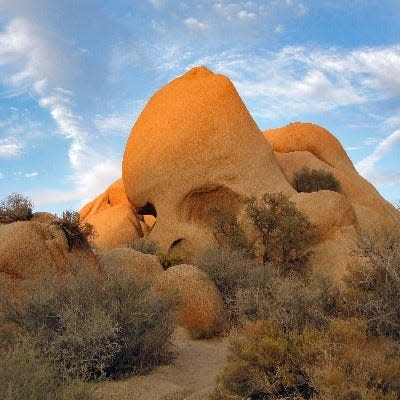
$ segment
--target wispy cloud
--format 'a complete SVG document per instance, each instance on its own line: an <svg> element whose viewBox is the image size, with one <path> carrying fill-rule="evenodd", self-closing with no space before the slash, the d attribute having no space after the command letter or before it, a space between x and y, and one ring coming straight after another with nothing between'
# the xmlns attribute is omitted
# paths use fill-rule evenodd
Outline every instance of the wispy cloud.
<svg viewBox="0 0 400 400"><path fill-rule="evenodd" d="M376 179L376 164L386 155L390 152L396 150L400 149L400 129L398 129L379 142L372 153L357 163L357 168L360 173L364 176L368 177L371 179ZM400 173L396 173L391 179L398 179L400 182Z"/></svg>
<svg viewBox="0 0 400 400"><path fill-rule="evenodd" d="M7 159L12 158L16 158L21 154L23 147L23 145L19 142L18 142L16 138L11 137L11 138L0 139L0 158L4 158Z"/></svg>
<svg viewBox="0 0 400 400"><path fill-rule="evenodd" d="M201 31L206 29L207 27L207 25L206 24L201 22L197 19L193 17L190 17L186 19L185 18L184 22L187 27L194 30L199 30Z"/></svg>
<svg viewBox="0 0 400 400"><path fill-rule="evenodd" d="M0 65L2 69L2 79L3 83L18 90L33 94L42 108L48 111L58 128L58 133L70 143L68 154L70 165L73 172L70 178L75 185L74 190L69 190L69 195L59 197L60 201L65 197L77 199L87 199L97 194L101 185L104 189L105 181L97 181L103 178L109 179L106 184L120 176L120 172L111 161L104 162L104 156L89 145L89 139L90 135L85 127L81 116L73 110L73 91L59 85L61 72L67 67L63 62L63 57L59 57L60 50L55 48L47 39L48 34L44 34L40 27L23 18L16 18L9 23L0 35ZM0 156L9 157L18 155L21 151L21 145L3 140L0 144ZM45 200L43 192L37 195L43 199L37 199L39 204ZM103 170L107 164L110 168L106 174Z"/></svg>
<svg viewBox="0 0 400 400"><path fill-rule="evenodd" d="M167 0L148 0L151 5L155 8L157 9L161 9L164 5L166 1Z"/></svg>

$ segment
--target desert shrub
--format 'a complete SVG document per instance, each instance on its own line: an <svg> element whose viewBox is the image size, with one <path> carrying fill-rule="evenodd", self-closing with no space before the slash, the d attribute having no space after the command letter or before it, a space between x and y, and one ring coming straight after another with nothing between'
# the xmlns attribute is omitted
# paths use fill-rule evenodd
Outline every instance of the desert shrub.
<svg viewBox="0 0 400 400"><path fill-rule="evenodd" d="M351 270L346 280L347 290L345 294L347 310L351 315L367 319L370 331L375 334L391 336L396 339L400 339L400 231L398 227L386 235L385 240L379 243L366 234L361 237L357 254L362 260L359 265Z"/></svg>
<svg viewBox="0 0 400 400"><path fill-rule="evenodd" d="M26 221L31 219L33 215L32 212L33 205L30 199L20 194L16 193L12 193L4 199L0 201L0 223L11 223L19 221Z"/></svg>
<svg viewBox="0 0 400 400"><path fill-rule="evenodd" d="M212 227L214 236L221 247L224 247L235 252L241 252L246 257L250 258L254 256L254 251L247 238L243 228L238 221L238 216L232 211L224 210L214 205L209 211L213 217L213 225Z"/></svg>
<svg viewBox="0 0 400 400"><path fill-rule="evenodd" d="M61 228L64 232L67 239L70 251L73 247L80 248L84 248L89 246L88 239L95 236L95 232L94 227L90 224L81 222L79 212L70 210L68 210L63 212L62 216L52 223Z"/></svg>
<svg viewBox="0 0 400 400"><path fill-rule="evenodd" d="M60 373L74 378L91 379L107 375L120 375L131 371L137 372L150 367L165 358L167 345L174 328L171 315L174 306L173 302L158 296L148 286L136 283L133 273L128 268L107 270L103 278L90 271L84 270L76 271L73 275L59 279L48 276L25 286L27 296L22 305L9 296L3 300L4 322L13 323L27 336L31 338L45 358L56 365Z"/></svg>
<svg viewBox="0 0 400 400"><path fill-rule="evenodd" d="M311 399L312 389L308 378L302 370L300 365L301 361L297 349L274 321L267 321L263 320L245 324L241 329L233 333L230 338L230 345L227 364L222 375L218 379L215 391L213 395L213 400L244 399Z"/></svg>
<svg viewBox="0 0 400 400"><path fill-rule="evenodd" d="M213 397L214 400L267 399L315 399L328 400L369 399L394 400L399 398L400 388L398 377L400 370L399 348L396 343L386 339L368 336L365 323L359 320L339 320L330 321L328 329L322 331L314 329L304 331L300 334L286 334L274 320L252 322L247 324L231 336L228 362L223 373L218 379Z"/></svg>
<svg viewBox="0 0 400 400"><path fill-rule="evenodd" d="M175 265L183 264L184 260L184 259L178 255L174 253L168 253L158 252L157 255L158 260L162 266L165 270Z"/></svg>
<svg viewBox="0 0 400 400"><path fill-rule="evenodd" d="M34 343L26 338L17 338L12 347L3 348L0 359L0 398L4 400L25 400L29 399L52 400L87 400L92 398L91 390L87 386L82 383L70 381L69 379L60 375L52 363L44 359L37 350Z"/></svg>
<svg viewBox="0 0 400 400"><path fill-rule="evenodd" d="M229 320L232 322L238 320L237 308L237 293L240 288L246 288L250 286L251 270L253 266L252 262L245 257L242 252L232 250L222 247L217 246L205 250L198 259L196 264L208 275L215 284L221 295L227 311Z"/></svg>
<svg viewBox="0 0 400 400"><path fill-rule="evenodd" d="M285 333L295 332L299 333L306 329L316 328L321 329L329 323L330 318L338 315L340 298L338 287L329 276L316 273L302 277L291 274L283 276L271 265L253 271L250 283L247 287L240 287L236 293L236 314L241 322L249 320L274 320Z"/></svg>
<svg viewBox="0 0 400 400"><path fill-rule="evenodd" d="M158 251L158 248L157 243L145 237L140 237L142 238L137 238L129 242L127 246L135 250L145 254L149 254L156 255Z"/></svg>
<svg viewBox="0 0 400 400"><path fill-rule="evenodd" d="M311 171L308 167L304 166L301 170L295 173L293 181L294 183L294 187L297 192L315 192L321 190L329 190L339 192L340 190L340 183L331 172L322 169L318 170L312 169Z"/></svg>
<svg viewBox="0 0 400 400"><path fill-rule="evenodd" d="M300 270L306 265L311 254L307 249L312 242L315 236L315 228L309 221L305 215L296 208L295 204L288 199L283 193L269 194L264 195L261 201L251 198L247 200L247 214L261 235L264 248L263 263L273 263L280 266L284 271L295 270Z"/></svg>
<svg viewBox="0 0 400 400"><path fill-rule="evenodd" d="M235 323L250 320L267 319L274 318L285 332L294 331L300 332L307 327L320 327L327 323L329 317L336 316L338 312L339 290L336 284L328 276L316 273L305 275L282 273L281 269L273 264L259 265L247 258L240 252L220 247L216 247L205 250L196 263L204 270L213 281L220 292L226 308L230 322Z"/></svg>

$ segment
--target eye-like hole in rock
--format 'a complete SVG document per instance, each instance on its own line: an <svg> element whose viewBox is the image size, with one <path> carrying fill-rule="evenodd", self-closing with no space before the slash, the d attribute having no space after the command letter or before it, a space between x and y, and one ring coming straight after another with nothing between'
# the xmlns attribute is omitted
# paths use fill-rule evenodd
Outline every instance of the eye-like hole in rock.
<svg viewBox="0 0 400 400"><path fill-rule="evenodd" d="M214 228L217 220L227 214L232 215L236 215L240 207L241 203L240 196L227 187L221 186L212 186L208 186L200 187L188 194L180 205L180 210L186 221L191 221Z"/></svg>
<svg viewBox="0 0 400 400"><path fill-rule="evenodd" d="M155 217L157 217L157 212L153 204L148 202L143 206L138 208L137 212L141 215L151 215Z"/></svg>

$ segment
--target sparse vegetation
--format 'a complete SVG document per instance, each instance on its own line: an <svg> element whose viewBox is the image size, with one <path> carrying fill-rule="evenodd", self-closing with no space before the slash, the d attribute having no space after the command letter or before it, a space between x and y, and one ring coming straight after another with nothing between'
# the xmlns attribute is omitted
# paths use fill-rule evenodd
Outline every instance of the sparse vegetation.
<svg viewBox="0 0 400 400"><path fill-rule="evenodd" d="M315 229L304 214L300 212L290 200L286 196L281 193L264 195L261 201L251 198L247 200L247 214L259 232L261 236L264 249L263 258L263 263L273 263L278 266L284 271L301 270L306 266L311 253L308 249L314 238L315 234Z"/></svg>
<svg viewBox="0 0 400 400"><path fill-rule="evenodd" d="M274 320L265 320L248 323L231 337L231 346L227 365L216 386L212 400L271 399L315 399L328 400L369 399L394 400L399 398L400 386L398 379L400 369L399 346L390 340L367 336L365 323L359 320L339 320L331 320L327 330L308 329L299 334L286 334Z"/></svg>
<svg viewBox="0 0 400 400"><path fill-rule="evenodd" d="M17 193L13 193L0 201L0 223L11 223L21 221L27 221L31 219L33 215L32 210L33 206L32 202L29 198Z"/></svg>
<svg viewBox="0 0 400 400"><path fill-rule="evenodd" d="M74 274L60 278L45 276L37 281L26 284L26 298L22 304L10 296L4 297L2 306L4 314L2 323L14 324L22 334L34 343L40 355L50 363L56 366L60 375L86 380L107 376L116 376L130 372L138 372L148 368L165 359L168 341L174 329L171 313L175 306L174 302L158 296L147 286L136 283L132 271L128 269L107 269L104 278L88 270L79 269Z"/></svg>
<svg viewBox="0 0 400 400"><path fill-rule="evenodd" d="M68 210L63 212L62 216L55 221L53 223L59 226L64 232L67 239L70 251L73 247L79 248L84 248L89 246L88 239L95 236L95 231L94 227L90 224L81 222L79 213L76 211Z"/></svg>
<svg viewBox="0 0 400 400"><path fill-rule="evenodd" d="M361 238L359 242L359 250L358 254L361 258L360 265L351 271L347 279L347 290L345 294L347 302L347 311L352 315L364 318L368 321L368 326L371 332L377 335L385 335L400 340L400 231L397 226L390 234L386 234L386 239L383 243L379 243L365 233Z"/></svg>
<svg viewBox="0 0 400 400"><path fill-rule="evenodd" d="M183 263L184 262L183 258L178 255L173 253L169 253L157 252L157 256L160 263L165 270L175 265L178 265Z"/></svg>
<svg viewBox="0 0 400 400"><path fill-rule="evenodd" d="M294 187L297 192L315 192L321 190L329 190L339 192L340 190L340 183L331 172L322 169L318 170L314 169L310 170L308 167L304 166L301 170L295 173L293 181L294 183Z"/></svg>
<svg viewBox="0 0 400 400"><path fill-rule="evenodd" d="M88 386L81 382L73 381L68 377L61 375L51 362L45 359L37 350L34 343L25 337L16 337L12 346L4 346L0 347L2 351L0 359L0 398L4 400L25 400L29 399L36 400L88 400L92 398L92 391Z"/></svg>
<svg viewBox="0 0 400 400"><path fill-rule="evenodd" d="M157 243L145 237L141 237L133 240L129 242L127 246L135 250L145 254L149 254L156 255L158 251L158 248Z"/></svg>

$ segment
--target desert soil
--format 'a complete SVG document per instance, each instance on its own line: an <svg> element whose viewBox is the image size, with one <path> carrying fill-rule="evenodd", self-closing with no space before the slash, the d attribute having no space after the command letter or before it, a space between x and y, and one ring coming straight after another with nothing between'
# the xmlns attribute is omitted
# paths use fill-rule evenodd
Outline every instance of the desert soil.
<svg viewBox="0 0 400 400"><path fill-rule="evenodd" d="M95 394L96 399L103 400L206 400L217 376L221 371L226 361L227 349L227 340L222 338L207 340L192 340L183 328L178 328L172 339L172 350L174 354L174 359L170 365L160 366L147 375L139 376L133 376L124 380L104 382L96 385Z"/></svg>

